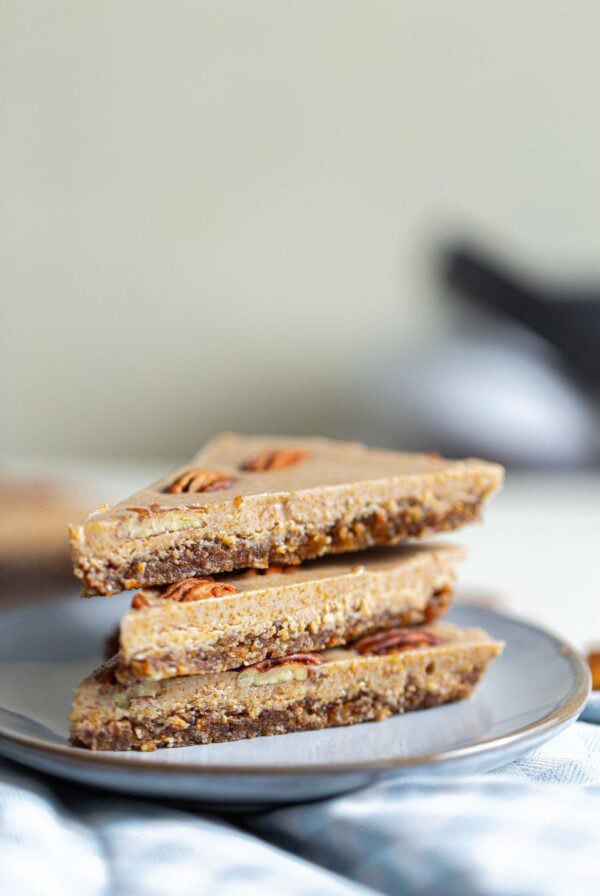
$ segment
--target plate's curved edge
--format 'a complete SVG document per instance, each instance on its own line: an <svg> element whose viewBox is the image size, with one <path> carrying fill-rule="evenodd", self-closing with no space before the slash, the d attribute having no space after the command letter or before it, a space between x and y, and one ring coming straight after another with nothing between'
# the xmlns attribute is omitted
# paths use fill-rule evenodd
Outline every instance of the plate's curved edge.
<svg viewBox="0 0 600 896"><path fill-rule="evenodd" d="M341 775L364 772L382 772L414 767L452 764L468 757L480 756L532 739L536 740L556 728L563 729L579 715L591 690L591 677L589 669L582 656L555 633L509 614L501 614L478 609L483 615L507 620L548 638L569 661L573 671L574 681L569 693L558 707L546 716L507 734L476 743L416 756L309 765L271 766L238 766L229 764L221 766L177 765L153 759L152 763L122 758L119 754L95 752L68 745L48 744L33 736L11 733L0 725L0 748L3 741L23 746L35 751L55 756L78 766L101 765L143 776L165 773L171 775L184 775L238 777L309 775Z"/></svg>

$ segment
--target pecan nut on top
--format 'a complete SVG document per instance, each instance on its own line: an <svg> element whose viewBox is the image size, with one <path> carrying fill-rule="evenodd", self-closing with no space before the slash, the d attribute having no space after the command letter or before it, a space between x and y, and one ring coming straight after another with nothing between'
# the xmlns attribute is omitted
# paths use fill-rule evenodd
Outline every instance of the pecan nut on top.
<svg viewBox="0 0 600 896"><path fill-rule="evenodd" d="M592 677L592 690L600 690L600 650L593 650L588 654L587 658Z"/></svg>
<svg viewBox="0 0 600 896"><path fill-rule="evenodd" d="M229 488L237 482L237 478L223 471L213 471L201 468L195 468L186 471L178 476L166 489L166 492L173 494L186 493L193 493L208 492L222 490Z"/></svg>
<svg viewBox="0 0 600 896"><path fill-rule="evenodd" d="M190 602L237 592L239 589L231 583L225 582L216 582L212 576L187 578L167 586L157 595L162 599L177 602ZM140 609L151 605L151 600L142 592L138 592L134 597L131 605L133 609Z"/></svg>
<svg viewBox="0 0 600 896"><path fill-rule="evenodd" d="M322 656L316 653L298 653L276 658L269 658L248 667L259 672L263 672L271 669L277 667L292 663L308 666L313 666L322 664L325 660Z"/></svg>
<svg viewBox="0 0 600 896"><path fill-rule="evenodd" d="M282 469L301 462L307 460L309 456L307 452L301 449L281 447L263 450L247 459L240 465L240 469L251 472L262 472Z"/></svg>
<svg viewBox="0 0 600 896"><path fill-rule="evenodd" d="M362 655L384 655L388 653L437 645L442 643L442 639L430 632L405 627L382 632L374 635L362 637L351 646Z"/></svg>

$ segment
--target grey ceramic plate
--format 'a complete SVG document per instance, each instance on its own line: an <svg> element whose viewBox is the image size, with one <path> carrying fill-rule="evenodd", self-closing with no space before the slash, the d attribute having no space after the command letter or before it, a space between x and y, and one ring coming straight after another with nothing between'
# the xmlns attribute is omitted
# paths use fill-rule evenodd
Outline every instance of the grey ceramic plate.
<svg viewBox="0 0 600 896"><path fill-rule="evenodd" d="M95 753L69 746L67 717L72 689L100 660L103 640L116 624L129 598L126 594L116 598L85 600L70 597L60 601L4 611L0 617L0 753L21 763L81 783L139 794L186 798L223 805L248 806L312 799L350 790L385 776L424 774L446 775L483 771L502 765L535 747L576 719L589 690L589 673L577 653L550 634L522 622L482 610L463 607L454 609L448 618L462 626L481 626L508 645L502 657L494 662L474 697L458 703L354 727L284 735L234 743L191 747L147 753Z"/></svg>

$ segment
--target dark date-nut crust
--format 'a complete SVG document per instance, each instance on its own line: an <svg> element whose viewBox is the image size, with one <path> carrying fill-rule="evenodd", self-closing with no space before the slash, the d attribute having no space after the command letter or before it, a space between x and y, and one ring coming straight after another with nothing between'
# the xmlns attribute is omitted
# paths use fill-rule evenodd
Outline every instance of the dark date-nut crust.
<svg viewBox="0 0 600 896"><path fill-rule="evenodd" d="M479 518L485 497L479 497L470 502L462 501L442 514L427 506L411 501L393 513L381 508L365 516L285 537L267 536L261 540L237 538L235 546L221 542L218 538L195 540L186 544L175 545L158 553L150 546L146 553L140 551L126 563L117 566L109 559L102 561L99 557L93 569L85 569L75 565L75 575L81 579L88 594L114 594L133 587L147 587L176 582L189 576L208 575L251 567L265 568L273 564L294 565L325 555L356 551L378 545L393 545L405 540L422 538L434 533L450 531Z"/></svg>

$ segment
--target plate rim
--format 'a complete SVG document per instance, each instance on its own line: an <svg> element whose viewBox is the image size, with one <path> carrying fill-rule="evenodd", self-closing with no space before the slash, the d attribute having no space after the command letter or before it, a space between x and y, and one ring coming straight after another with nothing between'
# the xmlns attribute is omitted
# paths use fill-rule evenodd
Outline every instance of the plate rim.
<svg viewBox="0 0 600 896"><path fill-rule="evenodd" d="M396 769L452 763L468 757L487 754L525 741L530 737L541 737L556 728L560 729L578 716L586 701L591 689L591 673L581 654L561 637L551 630L523 619L517 614L500 613L465 603L455 608L476 610L484 615L509 621L547 638L568 661L573 671L574 681L562 703L544 717L498 737L415 756L343 761L335 763L297 764L283 767L266 765L250 767L230 764L203 766L194 764L180 765L154 759L151 763L125 758L117 751L94 751L66 744L47 743L36 736L11 732L0 722L0 744L6 742L80 766L93 766L144 775L158 774L215 777L303 776L307 777L324 775L337 776L356 773L383 772ZM20 609L7 606L6 611Z"/></svg>

